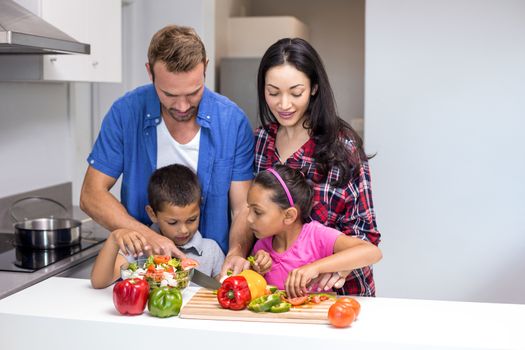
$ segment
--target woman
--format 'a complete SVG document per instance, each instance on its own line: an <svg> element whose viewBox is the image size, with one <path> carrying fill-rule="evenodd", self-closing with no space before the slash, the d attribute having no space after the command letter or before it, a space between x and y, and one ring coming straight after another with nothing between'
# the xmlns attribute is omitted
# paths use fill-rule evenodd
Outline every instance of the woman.
<svg viewBox="0 0 525 350"><path fill-rule="evenodd" d="M337 115L333 93L325 70L318 54L307 41L297 38L286 38L278 41L268 48L260 63L257 82L259 107L259 116L262 127L256 129L255 172L261 171L281 163L295 169L300 169L314 189L314 205L310 214L310 218L337 229L348 235L354 236L378 245L380 238L376 225L371 193L368 161L369 157L365 154L361 138L348 124ZM337 290L339 294L349 294L367 296L375 296L375 288L371 266L351 271L342 289Z"/></svg>

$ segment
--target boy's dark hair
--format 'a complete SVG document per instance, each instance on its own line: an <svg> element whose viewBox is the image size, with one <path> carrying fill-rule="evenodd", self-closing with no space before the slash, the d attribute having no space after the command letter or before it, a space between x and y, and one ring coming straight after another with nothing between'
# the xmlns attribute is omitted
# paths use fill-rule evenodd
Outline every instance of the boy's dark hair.
<svg viewBox="0 0 525 350"><path fill-rule="evenodd" d="M275 165L273 168L280 176L288 188L295 205L299 210L299 214L303 221L305 221L309 217L312 206L313 190L302 173L298 170L293 169L285 165ZM254 184L257 184L263 187L263 188L273 190L274 193L271 199L282 209L286 209L291 206L285 191L275 175L267 171L261 171L256 176L254 180Z"/></svg>
<svg viewBox="0 0 525 350"><path fill-rule="evenodd" d="M189 168L183 165L177 164L173 164L158 169L151 175L148 186L148 196L149 204L152 208L154 212L158 212L166 202L167 204L183 207L200 201L201 191L197 175Z"/></svg>

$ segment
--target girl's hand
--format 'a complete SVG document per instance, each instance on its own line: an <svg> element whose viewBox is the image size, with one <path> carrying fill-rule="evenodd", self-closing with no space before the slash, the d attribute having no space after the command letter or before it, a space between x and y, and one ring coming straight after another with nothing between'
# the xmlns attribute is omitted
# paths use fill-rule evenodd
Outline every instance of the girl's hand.
<svg viewBox="0 0 525 350"><path fill-rule="evenodd" d="M252 267L255 271L262 275L266 274L271 268L272 264L272 260L269 253L263 250L260 250L256 252L255 257L255 261Z"/></svg>
<svg viewBox="0 0 525 350"><path fill-rule="evenodd" d="M117 229L111 233L110 239L112 239L114 243L118 245L120 249L123 253L132 255L136 257L145 254L143 253L148 253L151 249L143 235L135 231L128 229Z"/></svg>
<svg viewBox="0 0 525 350"><path fill-rule="evenodd" d="M287 294L289 298L294 298L306 295L308 292L308 286L312 280L318 277L319 273L316 267L311 264L309 264L293 270L289 273L285 285L285 289Z"/></svg>

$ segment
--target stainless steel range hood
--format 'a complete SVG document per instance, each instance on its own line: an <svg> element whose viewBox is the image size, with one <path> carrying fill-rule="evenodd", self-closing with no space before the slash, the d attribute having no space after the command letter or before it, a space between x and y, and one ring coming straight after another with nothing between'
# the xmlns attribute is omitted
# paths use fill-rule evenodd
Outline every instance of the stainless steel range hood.
<svg viewBox="0 0 525 350"><path fill-rule="evenodd" d="M71 53L90 54L90 45L78 42L52 25L46 22L41 18L11 0L0 0L0 54L64 54Z"/></svg>

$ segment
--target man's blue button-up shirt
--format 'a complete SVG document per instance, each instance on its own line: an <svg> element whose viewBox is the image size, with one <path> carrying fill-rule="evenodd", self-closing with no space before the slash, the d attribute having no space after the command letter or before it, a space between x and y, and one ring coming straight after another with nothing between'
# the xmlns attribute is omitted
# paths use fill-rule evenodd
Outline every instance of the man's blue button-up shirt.
<svg viewBox="0 0 525 350"><path fill-rule="evenodd" d="M197 121L201 128L201 135L197 170L202 190L201 212L199 229L204 237L214 239L226 254L228 248L228 235L231 219L228 195L231 181L244 181L253 179L253 165L254 139L250 125L243 111L227 98L205 88L198 110ZM103 120L100 132L88 160L90 166L117 180L122 174L121 201L130 215L148 226L151 222L144 208L148 204L147 193L148 181L157 164L157 127L161 121L160 102L153 85L149 84L138 88L126 94L115 102Z"/></svg>

